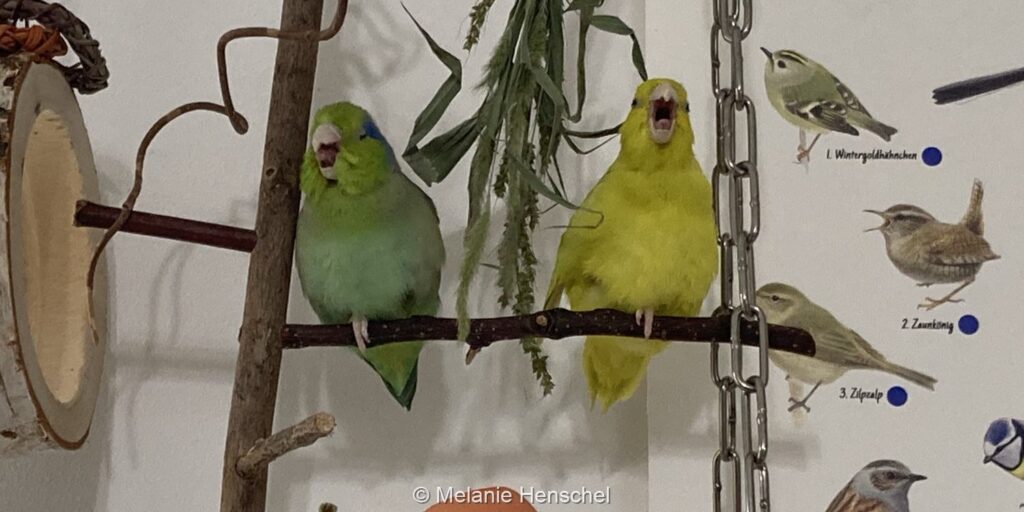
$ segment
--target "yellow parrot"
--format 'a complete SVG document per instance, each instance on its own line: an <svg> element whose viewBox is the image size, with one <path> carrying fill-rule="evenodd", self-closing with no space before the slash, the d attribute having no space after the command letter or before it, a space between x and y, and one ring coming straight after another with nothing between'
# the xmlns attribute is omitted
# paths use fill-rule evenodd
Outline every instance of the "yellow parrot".
<svg viewBox="0 0 1024 512"><path fill-rule="evenodd" d="M717 271L718 256L711 187L693 153L694 136L688 113L687 92L680 83L669 79L650 79L638 87L629 113L620 130L621 148L618 157L577 210L562 237L545 307L557 307L564 291L574 311L607 308L636 312L637 323L644 327L645 338L651 337L654 315L696 316ZM583 363L592 402L600 401L603 410L633 394L644 377L650 358L668 346L664 341L590 335L584 344Z"/></svg>

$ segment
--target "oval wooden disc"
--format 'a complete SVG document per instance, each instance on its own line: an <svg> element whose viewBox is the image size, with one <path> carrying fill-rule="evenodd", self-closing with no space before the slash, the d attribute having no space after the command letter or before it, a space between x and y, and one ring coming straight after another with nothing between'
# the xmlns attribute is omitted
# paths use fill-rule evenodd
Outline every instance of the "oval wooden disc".
<svg viewBox="0 0 1024 512"><path fill-rule="evenodd" d="M0 59L0 184L6 191L0 232L0 276L0 399L0 455L57 447L74 450L83 444L89 431L97 399L106 343L106 271L102 262L97 274L94 298L95 319L90 320L86 276L91 254L102 233L75 227L71 224L77 199L99 200L99 191L91 147L76 97L60 71L51 64L31 61L21 55Z"/></svg>

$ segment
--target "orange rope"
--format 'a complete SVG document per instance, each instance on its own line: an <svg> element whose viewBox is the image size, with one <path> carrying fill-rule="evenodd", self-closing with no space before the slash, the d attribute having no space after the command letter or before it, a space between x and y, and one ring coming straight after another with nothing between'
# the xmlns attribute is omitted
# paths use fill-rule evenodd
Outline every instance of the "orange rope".
<svg viewBox="0 0 1024 512"><path fill-rule="evenodd" d="M8 24L0 24L0 52L11 53L22 51L30 52L45 58L52 58L65 55L69 49L58 31L37 25L24 28Z"/></svg>

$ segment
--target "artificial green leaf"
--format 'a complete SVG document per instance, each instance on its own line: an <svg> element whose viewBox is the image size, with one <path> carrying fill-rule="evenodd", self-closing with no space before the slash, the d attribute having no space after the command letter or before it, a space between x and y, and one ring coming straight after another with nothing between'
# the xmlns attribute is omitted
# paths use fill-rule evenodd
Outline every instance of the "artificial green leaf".
<svg viewBox="0 0 1024 512"><path fill-rule="evenodd" d="M573 0L565 10L565 12L579 11L585 9L595 9L603 5L604 0Z"/></svg>
<svg viewBox="0 0 1024 512"><path fill-rule="evenodd" d="M567 102L558 85L554 83L549 75L544 70L532 65L528 65L534 79L549 99L550 98L555 104L556 108L567 109Z"/></svg>
<svg viewBox="0 0 1024 512"><path fill-rule="evenodd" d="M416 175L429 185L443 181L474 144L480 131L478 118L474 116L431 140L421 148L402 155Z"/></svg>
<svg viewBox="0 0 1024 512"><path fill-rule="evenodd" d="M579 11L579 30L577 46L577 60L576 64L577 78L577 107L574 113L569 114L569 120L573 122L579 122L582 117L582 112L586 97L586 69L585 65L586 45L587 36L591 24L591 20L594 15L594 7L584 6Z"/></svg>
<svg viewBox="0 0 1024 512"><path fill-rule="evenodd" d="M629 27L618 17L610 15L594 15L591 19L591 25L594 27L604 31L620 35L629 35L633 33L633 30Z"/></svg>
<svg viewBox="0 0 1024 512"><path fill-rule="evenodd" d="M619 18L611 15L594 15L590 21L592 26L600 30L620 35L625 35L630 37L633 43L632 50L632 58L635 67L642 80L646 81L648 77L646 66L641 47L638 39L634 31Z"/></svg>
<svg viewBox="0 0 1024 512"><path fill-rule="evenodd" d="M517 157L512 156L511 161L516 164L514 168L518 170L519 174L532 189L549 199L562 206L574 210L580 207L569 201L546 184L537 176L527 164Z"/></svg>
<svg viewBox="0 0 1024 512"><path fill-rule="evenodd" d="M438 149L449 146L461 148L468 132L467 121L445 134L430 142L421 150L418 145L437 124L456 96L461 91L462 66L459 60L440 46L425 30L403 4L403 8L427 42L432 52L449 70L450 74L421 113L416 118L412 133L402 156L420 178L429 185L441 181L468 150L470 144L465 146L453 161L448 164L454 155L446 155L438 153ZM427 153L427 147L432 147L432 151ZM434 164L441 161L441 165ZM450 140L439 140L443 138Z"/></svg>
<svg viewBox="0 0 1024 512"><path fill-rule="evenodd" d="M565 129L564 134L577 138L599 138L617 135L623 123L609 128L593 131L584 131Z"/></svg>

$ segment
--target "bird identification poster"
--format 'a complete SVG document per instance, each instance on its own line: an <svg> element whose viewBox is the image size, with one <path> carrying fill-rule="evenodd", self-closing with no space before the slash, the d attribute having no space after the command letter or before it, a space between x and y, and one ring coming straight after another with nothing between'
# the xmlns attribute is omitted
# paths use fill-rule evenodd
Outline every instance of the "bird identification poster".
<svg viewBox="0 0 1024 512"><path fill-rule="evenodd" d="M815 358L773 353L767 396L772 509L805 512L1019 510L1024 504L1024 395L1018 387L1024 356L1020 317L1024 251L1020 209L1021 167L1017 154L1024 142L1024 86L1012 86L1023 80L1024 4L1011 0L967 2L793 0L755 3L754 28L744 42L746 90L756 106L762 231L756 243L758 302L770 321L810 330L818 346ZM718 447L717 391L710 381L705 347L686 347L654 362L648 393L650 444L650 510L705 510L712 497L711 458ZM714 98L711 90L708 28L712 19L710 3L649 0L646 15L646 46L651 72L679 77L690 90L698 158L706 170L714 167ZM705 313L717 305L717 297L705 305ZM758 366L752 352L747 368Z"/></svg>

